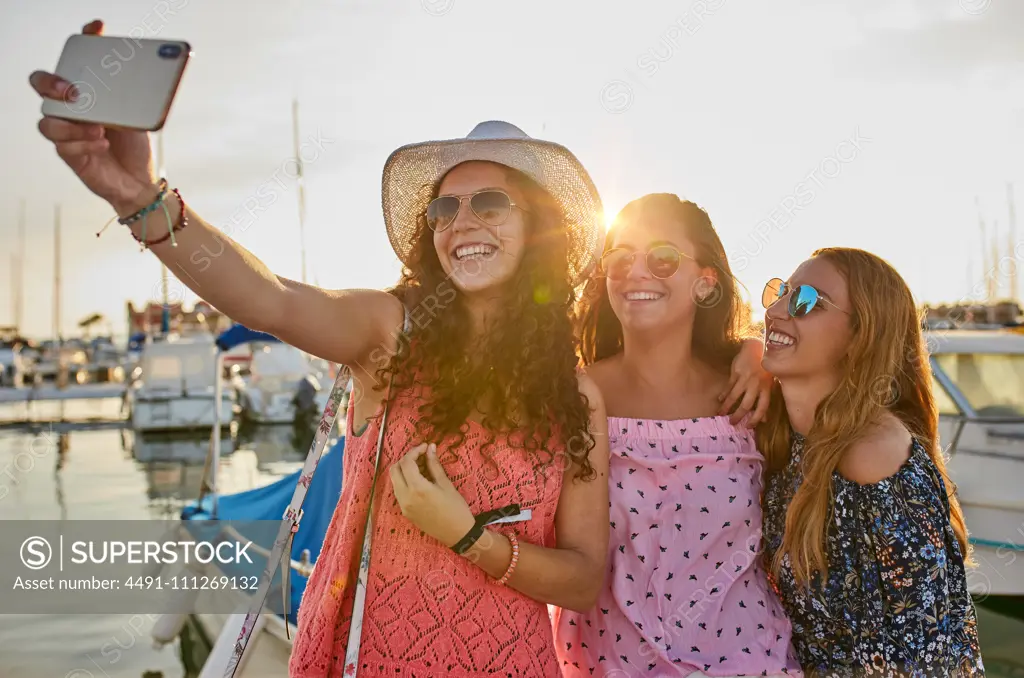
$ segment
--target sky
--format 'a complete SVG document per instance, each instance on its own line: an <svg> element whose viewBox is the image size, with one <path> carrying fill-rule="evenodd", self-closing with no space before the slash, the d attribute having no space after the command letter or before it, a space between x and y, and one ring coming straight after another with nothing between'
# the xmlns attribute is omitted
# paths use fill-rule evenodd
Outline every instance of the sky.
<svg viewBox="0 0 1024 678"><path fill-rule="evenodd" d="M884 257L902 273L921 304L978 299L986 276L978 206L989 240L998 238L1003 271L1024 258L1024 222L1009 239L1006 184L1012 184L1020 215L1024 208L1024 4L1011 0L721 0L618 2L607 0L522 0L514 4L463 0L284 0L280 2L227 0L36 0L7 11L0 27L0 85L7 94L0 110L0 140L8 161L0 164L0 326L14 321L11 252L17 252L19 208L25 205L26 225L23 332L35 337L53 336L54 328L54 212L59 204L61 224L61 328L67 337L89 313L105 313L117 334L125 333L125 303L162 299L160 263L116 223L96 236L114 212L80 184L37 131L40 101L26 83L31 70L54 69L65 39L95 17L106 20L106 34L187 39L194 52L163 132L166 176L195 210L230 234L281 276L301 278L298 191L292 179L292 100L297 98L305 168L307 278L329 288L382 288L398 281L399 266L384 233L380 202L381 169L390 152L404 143L465 136L480 120L507 119L533 136L563 143L578 156L596 183L608 215L648 192L673 192L708 210L756 313L765 280L789 275L818 246L858 246ZM244 211L275 177L282 181L254 219ZM197 297L171 276L168 299L192 305ZM987 245L988 271L999 262Z"/></svg>

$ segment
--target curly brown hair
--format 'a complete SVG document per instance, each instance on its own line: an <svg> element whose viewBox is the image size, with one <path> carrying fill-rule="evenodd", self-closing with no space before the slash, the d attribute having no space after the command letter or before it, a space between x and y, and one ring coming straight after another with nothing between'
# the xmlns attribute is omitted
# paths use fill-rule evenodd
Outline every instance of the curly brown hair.
<svg viewBox="0 0 1024 678"><path fill-rule="evenodd" d="M718 277L711 295L697 307L693 330L692 343L694 356L715 368L728 369L739 350L743 339L753 334L743 312L743 304L723 246L706 211L694 203L682 200L674 194L660 193L645 195L630 202L620 211L606 236L604 252L612 248L617 230L627 224L645 219L667 220L678 224L682 233L696 246L696 261L701 266L715 269ZM579 317L582 357L584 364L591 364L617 354L623 350L623 329L611 306L604 276L596 276L589 281L583 293Z"/></svg>
<svg viewBox="0 0 1024 678"><path fill-rule="evenodd" d="M499 434L506 434L520 446L538 473L546 473L564 451L563 471L575 464L578 478L591 479L595 474L588 455L595 445L590 428L589 400L580 392L576 370L578 362L571 315L576 295L569 281L568 248L564 213L559 203L533 180L512 168L502 167L510 183L525 195L526 246L513 278L501 290L501 313L489 319L481 337L469 336L470 318L462 295L442 269L424 213L418 216L419 228L413 244L413 254L398 284L390 290L412 314L410 333L399 337L397 351L376 371L378 385L394 379L388 403L410 388L426 387L416 423L417 434L424 440L439 440L454 435L453 451L466 440L471 412L478 410L488 434L482 451L487 462L498 469L490 452ZM432 187L432 197L438 196L441 180Z"/></svg>

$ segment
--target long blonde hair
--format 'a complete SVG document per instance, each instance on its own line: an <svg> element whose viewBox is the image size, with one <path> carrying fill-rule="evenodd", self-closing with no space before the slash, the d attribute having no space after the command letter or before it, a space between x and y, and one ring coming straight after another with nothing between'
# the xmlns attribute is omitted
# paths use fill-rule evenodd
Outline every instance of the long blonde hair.
<svg viewBox="0 0 1024 678"><path fill-rule="evenodd" d="M817 406L802 460L803 479L787 511L782 545L770 566L777 576L783 556L788 553L795 580L808 583L816 571L824 578L828 565L824 544L833 502L831 478L845 452L888 410L901 421L929 453L945 484L952 524L966 562L970 564L970 548L964 519L938 443L938 410L931 390L932 376L918 312L909 287L895 269L880 257L856 248L822 248L812 254L833 264L848 282L852 336L850 351L842 366L841 384ZM757 430L758 444L765 456L769 474L782 468L789 462L791 429L779 385L776 381L766 420Z"/></svg>

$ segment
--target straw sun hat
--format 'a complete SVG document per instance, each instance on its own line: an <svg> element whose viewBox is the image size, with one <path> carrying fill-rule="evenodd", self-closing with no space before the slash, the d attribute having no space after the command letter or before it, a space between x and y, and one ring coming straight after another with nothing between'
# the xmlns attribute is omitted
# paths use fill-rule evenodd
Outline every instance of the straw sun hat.
<svg viewBox="0 0 1024 678"><path fill-rule="evenodd" d="M467 161L491 161L518 170L533 179L559 202L566 216L570 281L575 287L588 276L599 256L603 237L603 210L597 190L585 168L567 148L555 143L532 138L512 124L500 120L479 123L465 138L416 143L400 147L390 155L384 166L382 185L382 206L389 240L400 260L407 265L411 260L413 241L418 229L418 219L427 209L434 185L454 166Z"/></svg>

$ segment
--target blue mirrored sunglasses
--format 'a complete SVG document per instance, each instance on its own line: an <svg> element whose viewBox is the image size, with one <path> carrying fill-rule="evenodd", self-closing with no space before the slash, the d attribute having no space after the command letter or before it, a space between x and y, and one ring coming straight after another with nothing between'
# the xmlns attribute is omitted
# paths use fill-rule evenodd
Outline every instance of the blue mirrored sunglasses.
<svg viewBox="0 0 1024 678"><path fill-rule="evenodd" d="M793 287L779 278L773 278L766 285L762 294L762 303L765 309L769 308L782 298L789 296L787 311L792 318L804 317L817 307L823 308L822 302L827 304L847 314L847 312L822 296L815 287L806 284Z"/></svg>

